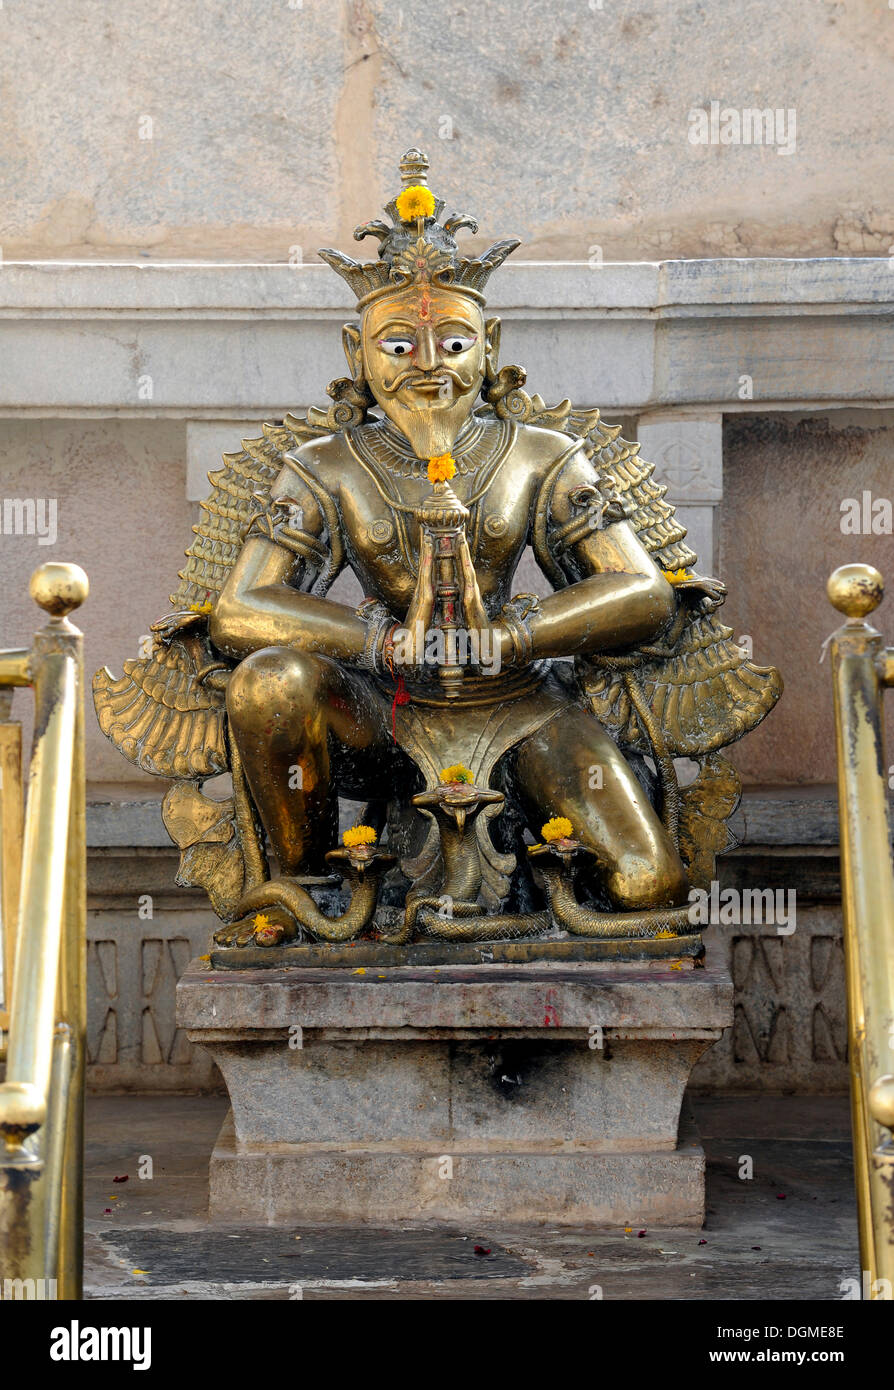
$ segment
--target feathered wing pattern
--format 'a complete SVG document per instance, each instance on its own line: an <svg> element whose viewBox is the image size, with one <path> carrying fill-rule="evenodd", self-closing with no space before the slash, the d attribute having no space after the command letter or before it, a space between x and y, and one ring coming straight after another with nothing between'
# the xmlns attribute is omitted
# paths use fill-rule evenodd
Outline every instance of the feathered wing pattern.
<svg viewBox="0 0 894 1390"><path fill-rule="evenodd" d="M124 663L124 676L117 681L105 667L93 679L94 703L101 728L122 754L144 771L171 778L204 779L226 771L229 765L225 728L224 682L225 664L216 659L207 638L207 618L241 549L246 528L255 514L269 503L271 486L281 471L283 453L330 431L325 412L311 411L307 420L288 415L281 425L264 425L262 437L244 441L241 451L223 455L223 467L209 474L212 491L200 507L200 515L176 591L170 597L174 612L154 625L152 649L148 654Z"/></svg>
<svg viewBox="0 0 894 1390"><path fill-rule="evenodd" d="M94 702L100 727L117 749L144 771L170 778L205 779L228 770L224 723L224 693L198 680L195 645L200 639L192 638L165 646L156 643L149 656L124 662L124 676L116 681L106 667L96 673L93 680Z"/></svg>
<svg viewBox="0 0 894 1390"><path fill-rule="evenodd" d="M681 611L664 644L661 638L634 653L637 684L663 737L668 756L698 756L719 750L754 728L772 708L781 694L782 682L777 670L753 665L746 652L733 641L733 631L719 621L701 592L679 590ZM639 445L622 439L620 427L602 424L598 410L577 411L566 402L550 412L537 397L532 423L543 424L583 439L585 451L600 474L605 493L618 499L643 544L663 571L691 570L698 558L685 542L686 531L665 499L667 489L653 480L654 466L639 457ZM620 745L647 755L653 752L652 741L632 705L625 661L610 657L578 659L578 680L594 714ZM550 577L562 584L569 581L547 552Z"/></svg>
<svg viewBox="0 0 894 1390"><path fill-rule="evenodd" d="M200 507L200 521L193 529L196 538L186 552L187 565L179 574L181 583L170 599L175 608L185 608L196 603L215 602L239 553L246 529L253 515L268 503L271 486L283 467L282 457L285 452L328 432L325 427L317 427L295 416L287 415L282 425L264 425L262 438L244 440L241 452L223 455L224 467L208 475L214 489Z"/></svg>

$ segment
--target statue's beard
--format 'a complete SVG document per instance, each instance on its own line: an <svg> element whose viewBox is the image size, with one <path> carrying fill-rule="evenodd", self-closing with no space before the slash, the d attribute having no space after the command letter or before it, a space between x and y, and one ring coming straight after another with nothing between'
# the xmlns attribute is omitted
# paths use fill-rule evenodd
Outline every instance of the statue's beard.
<svg viewBox="0 0 894 1390"><path fill-rule="evenodd" d="M403 392L407 377L399 383L397 391L382 394L379 403L384 412L410 443L417 457L427 459L450 452L457 436L470 415L480 387L480 380L466 381L454 371L438 372L438 377L446 376L450 378L454 393L449 401Z"/></svg>

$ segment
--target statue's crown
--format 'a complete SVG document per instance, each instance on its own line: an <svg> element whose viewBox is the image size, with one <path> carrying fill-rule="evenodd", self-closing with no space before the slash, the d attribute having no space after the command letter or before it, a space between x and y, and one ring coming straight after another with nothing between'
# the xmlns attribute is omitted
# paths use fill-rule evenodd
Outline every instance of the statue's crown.
<svg viewBox="0 0 894 1390"><path fill-rule="evenodd" d="M446 204L427 187L428 157L418 149L408 150L399 163L403 189L386 207L392 226L379 219L358 226L353 233L356 241L372 235L379 239L378 261L363 263L327 247L318 253L351 287L361 308L385 293L423 282L450 288L483 302L483 290L490 275L520 243L516 238L496 242L479 258L460 257L453 233L464 227L477 234L478 222L464 214L450 214L442 224L439 220Z"/></svg>

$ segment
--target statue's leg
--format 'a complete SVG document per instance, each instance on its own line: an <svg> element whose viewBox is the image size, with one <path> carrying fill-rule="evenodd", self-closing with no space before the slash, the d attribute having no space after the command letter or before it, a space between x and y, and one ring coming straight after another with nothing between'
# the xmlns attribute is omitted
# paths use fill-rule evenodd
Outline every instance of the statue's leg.
<svg viewBox="0 0 894 1390"><path fill-rule="evenodd" d="M333 763L346 766L345 784L338 787L346 795L388 790L390 769L397 754L382 706L364 677L320 656L282 647L268 647L249 655L237 668L228 683L227 706L231 735L237 742L250 790L284 874L329 872L323 854L336 847L338 805Z"/></svg>
<svg viewBox="0 0 894 1390"><path fill-rule="evenodd" d="M617 907L628 911L686 903L688 888L684 867L670 837L630 767L615 744L591 715L574 707L543 726L520 746L516 766L518 786L532 831L539 835L541 825L551 816L563 816L572 822L574 836L598 855L606 889Z"/></svg>

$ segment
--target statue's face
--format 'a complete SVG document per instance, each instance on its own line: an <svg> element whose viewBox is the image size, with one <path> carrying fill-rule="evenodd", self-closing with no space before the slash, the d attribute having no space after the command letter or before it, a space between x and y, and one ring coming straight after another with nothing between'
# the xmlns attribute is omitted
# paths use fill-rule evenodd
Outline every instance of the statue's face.
<svg viewBox="0 0 894 1390"><path fill-rule="evenodd" d="M415 286L373 302L362 316L360 347L364 377L382 410L411 442L419 457L431 457L448 451L473 407L484 380L486 339L484 320L479 306L467 296L430 286Z"/></svg>

